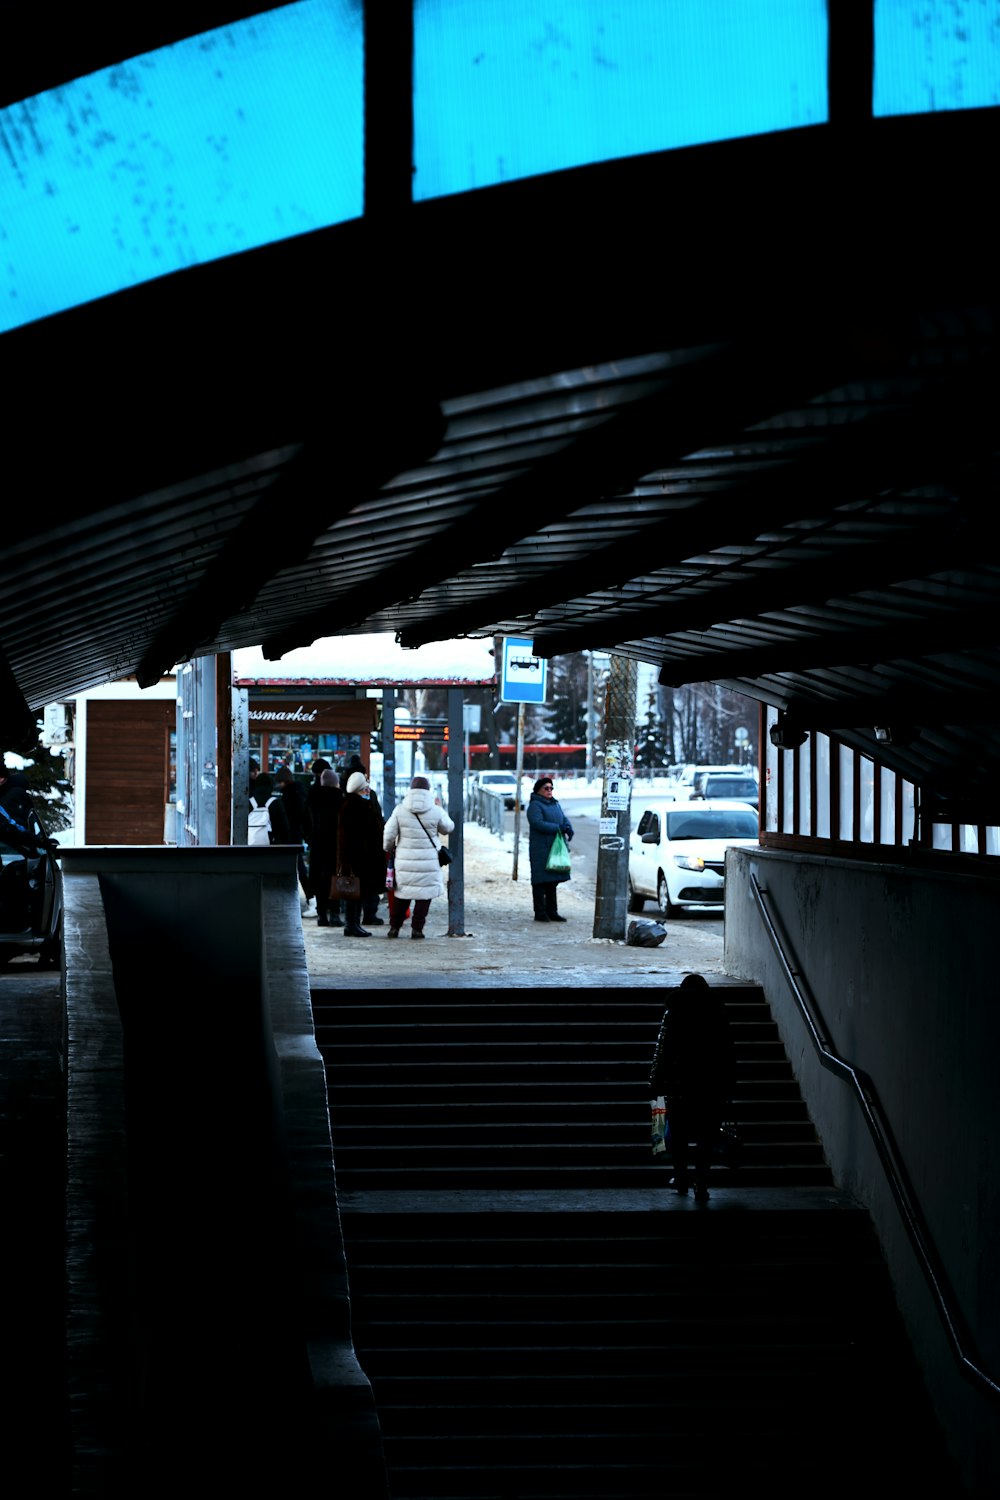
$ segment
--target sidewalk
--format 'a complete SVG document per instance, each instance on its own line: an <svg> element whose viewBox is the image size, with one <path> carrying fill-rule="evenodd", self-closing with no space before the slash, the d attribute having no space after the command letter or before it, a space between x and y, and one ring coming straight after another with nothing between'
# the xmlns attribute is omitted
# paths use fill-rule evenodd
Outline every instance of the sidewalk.
<svg viewBox="0 0 1000 1500"><path fill-rule="evenodd" d="M425 940L413 946L407 922L399 941L386 941L387 926L372 926L370 939L345 939L341 928L318 928L313 905L302 915L307 967L312 987L341 987L354 990L470 987L497 988L652 986L677 983L687 971L723 976L722 917L711 914L685 917L667 922L668 938L657 948L640 948L593 938L595 887L572 879L559 888L559 907L566 924L534 923L526 839L522 840L518 881L512 881L513 846L474 823L464 828L465 900L465 937L448 937L448 897L432 902ZM379 914L388 919L384 903Z"/></svg>

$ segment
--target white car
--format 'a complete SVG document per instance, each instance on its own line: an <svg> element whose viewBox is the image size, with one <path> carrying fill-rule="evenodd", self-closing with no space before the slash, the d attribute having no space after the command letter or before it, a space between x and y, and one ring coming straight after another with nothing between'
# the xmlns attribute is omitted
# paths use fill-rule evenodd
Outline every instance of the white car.
<svg viewBox="0 0 1000 1500"><path fill-rule="evenodd" d="M478 773L478 785L483 789L493 794L504 796L505 809L513 809L515 805L515 796L518 785L517 779L514 773L502 770L488 770Z"/></svg>
<svg viewBox="0 0 1000 1500"><path fill-rule="evenodd" d="M647 900L655 900L660 910L667 913L685 910L719 909L724 901L725 850L732 846L753 847L759 844L758 814L748 803L731 800L697 800L653 803L643 812L629 842L628 910L639 913Z"/></svg>

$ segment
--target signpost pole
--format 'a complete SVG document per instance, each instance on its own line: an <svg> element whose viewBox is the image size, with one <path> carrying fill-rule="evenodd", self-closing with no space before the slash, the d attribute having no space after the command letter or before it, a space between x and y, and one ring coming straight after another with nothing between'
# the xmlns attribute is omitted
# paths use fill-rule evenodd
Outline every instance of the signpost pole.
<svg viewBox="0 0 1000 1500"><path fill-rule="evenodd" d="M515 882L518 878L518 866L521 800L521 785L523 769L525 707L523 701L519 706L517 726L516 755L516 765L515 774L516 778L514 818L514 845L512 877Z"/></svg>
<svg viewBox="0 0 1000 1500"><path fill-rule="evenodd" d="M453 860L448 867L448 909L449 917L448 936L465 936L464 917L464 839L463 816L463 768L460 760L464 717L462 688L448 688L448 753L447 758L448 808L454 827L447 844Z"/></svg>
<svg viewBox="0 0 1000 1500"><path fill-rule="evenodd" d="M586 718L587 728L586 741L587 745L586 752L585 779L588 786L592 782L594 770L594 672L593 651L587 650L587 699Z"/></svg>
<svg viewBox="0 0 1000 1500"><path fill-rule="evenodd" d="M518 877L518 865L521 803L520 790L523 773L525 704L543 704L546 700L547 678L547 662L533 654L533 640L519 637L505 637L503 642L501 688L501 701L519 704L516 753L516 778L514 820L514 851L512 879L516 881Z"/></svg>

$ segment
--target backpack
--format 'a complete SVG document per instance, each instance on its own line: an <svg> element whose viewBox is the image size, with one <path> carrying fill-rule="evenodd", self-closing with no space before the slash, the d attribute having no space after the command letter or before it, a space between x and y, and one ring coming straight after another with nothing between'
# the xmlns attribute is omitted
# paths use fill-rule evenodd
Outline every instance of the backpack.
<svg viewBox="0 0 1000 1500"><path fill-rule="evenodd" d="M269 807L276 799L278 794L272 794L263 806L258 805L251 798L248 816L248 846L268 846L272 841L271 835Z"/></svg>

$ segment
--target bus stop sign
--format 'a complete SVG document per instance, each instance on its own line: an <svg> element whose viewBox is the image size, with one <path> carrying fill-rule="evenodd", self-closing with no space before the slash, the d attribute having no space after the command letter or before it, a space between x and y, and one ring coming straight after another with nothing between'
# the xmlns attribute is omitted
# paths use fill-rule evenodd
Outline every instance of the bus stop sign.
<svg viewBox="0 0 1000 1500"><path fill-rule="evenodd" d="M505 637L503 645L500 701L510 703L540 704L545 702L547 681L547 661L533 655L533 638Z"/></svg>

